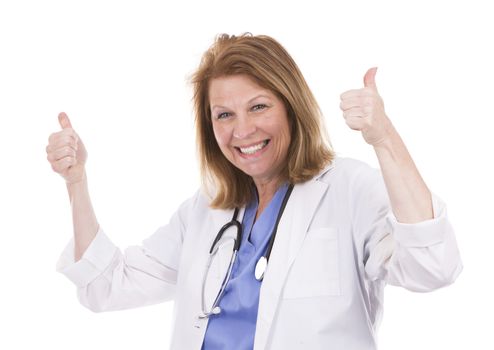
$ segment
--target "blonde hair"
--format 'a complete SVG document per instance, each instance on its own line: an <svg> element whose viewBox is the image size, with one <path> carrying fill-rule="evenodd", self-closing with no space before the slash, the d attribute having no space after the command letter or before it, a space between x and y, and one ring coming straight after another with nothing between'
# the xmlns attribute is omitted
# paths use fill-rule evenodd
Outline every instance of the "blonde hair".
<svg viewBox="0 0 494 350"><path fill-rule="evenodd" d="M312 178L334 159L334 153L329 142L320 109L301 72L287 51L275 39L264 35L256 36L246 33L239 36L219 35L211 47L204 53L199 66L191 78L192 83L198 153L203 184L207 190L214 188L214 192L210 206L214 208L229 209L246 205L253 198L252 178L230 163L220 150L213 132L208 91L211 80L220 77L240 74L248 76L260 86L270 90L284 103L291 126L291 139L284 168L281 175L284 180L294 184L304 182Z"/></svg>

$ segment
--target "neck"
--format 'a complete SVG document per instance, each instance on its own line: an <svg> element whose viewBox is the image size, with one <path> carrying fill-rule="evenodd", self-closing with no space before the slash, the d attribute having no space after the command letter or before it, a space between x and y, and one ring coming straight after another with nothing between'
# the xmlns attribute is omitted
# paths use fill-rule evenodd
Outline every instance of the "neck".
<svg viewBox="0 0 494 350"><path fill-rule="evenodd" d="M273 179L265 181L258 181L254 180L255 185L257 190L259 203L258 204L258 209L256 215L256 220L264 209L267 206L282 183L281 179L277 178L278 179Z"/></svg>

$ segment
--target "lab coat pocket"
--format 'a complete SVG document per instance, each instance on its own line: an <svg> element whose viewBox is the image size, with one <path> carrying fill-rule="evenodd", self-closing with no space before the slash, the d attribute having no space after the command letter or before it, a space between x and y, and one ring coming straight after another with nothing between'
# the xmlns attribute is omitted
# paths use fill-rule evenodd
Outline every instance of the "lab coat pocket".
<svg viewBox="0 0 494 350"><path fill-rule="evenodd" d="M314 297L325 296L340 296L339 252L338 247L338 230L335 228L318 228L308 232L288 275L283 295L285 299Z"/></svg>

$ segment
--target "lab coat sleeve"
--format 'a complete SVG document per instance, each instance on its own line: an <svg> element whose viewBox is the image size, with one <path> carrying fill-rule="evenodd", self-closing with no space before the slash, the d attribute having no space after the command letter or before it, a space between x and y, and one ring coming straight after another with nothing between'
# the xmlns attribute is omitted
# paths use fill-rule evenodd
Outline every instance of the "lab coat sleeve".
<svg viewBox="0 0 494 350"><path fill-rule="evenodd" d="M168 225L161 227L140 246L130 246L123 253L115 246L101 228L82 257L79 261L74 262L74 244L72 239L63 252L57 264L57 270L65 275L76 285L80 302L91 310L96 312L117 310L147 305L169 300L174 297L183 237L186 227L187 217L191 199L183 204L171 219Z"/></svg>
<svg viewBox="0 0 494 350"><path fill-rule="evenodd" d="M399 223L392 211L382 175L380 171L364 166L356 177L353 186L353 215L354 228L364 249L364 261L366 278L371 281L384 281L389 284L403 287L410 290L420 292L428 292L448 285L454 282L462 269L462 264L453 230L447 216L446 207L442 200L432 193L432 199L434 218L413 224Z"/></svg>

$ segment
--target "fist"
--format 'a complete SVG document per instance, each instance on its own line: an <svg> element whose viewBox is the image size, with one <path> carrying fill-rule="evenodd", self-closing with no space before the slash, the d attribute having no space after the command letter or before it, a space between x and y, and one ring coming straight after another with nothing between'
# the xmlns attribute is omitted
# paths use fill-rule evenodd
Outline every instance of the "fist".
<svg viewBox="0 0 494 350"><path fill-rule="evenodd" d="M87 158L87 152L81 140L73 129L70 121L67 115L63 112L59 114L58 119L62 130L51 134L46 148L47 158L53 170L64 178L67 184L71 184L81 181L85 175L85 165Z"/></svg>
<svg viewBox="0 0 494 350"><path fill-rule="evenodd" d="M361 131L364 139L368 144L375 146L385 141L389 134L392 125L385 113L383 101L378 93L375 78L377 67L368 69L364 77L364 87L360 89L350 90L341 94L341 100L340 107L343 112L343 116L347 124L351 129Z"/></svg>

